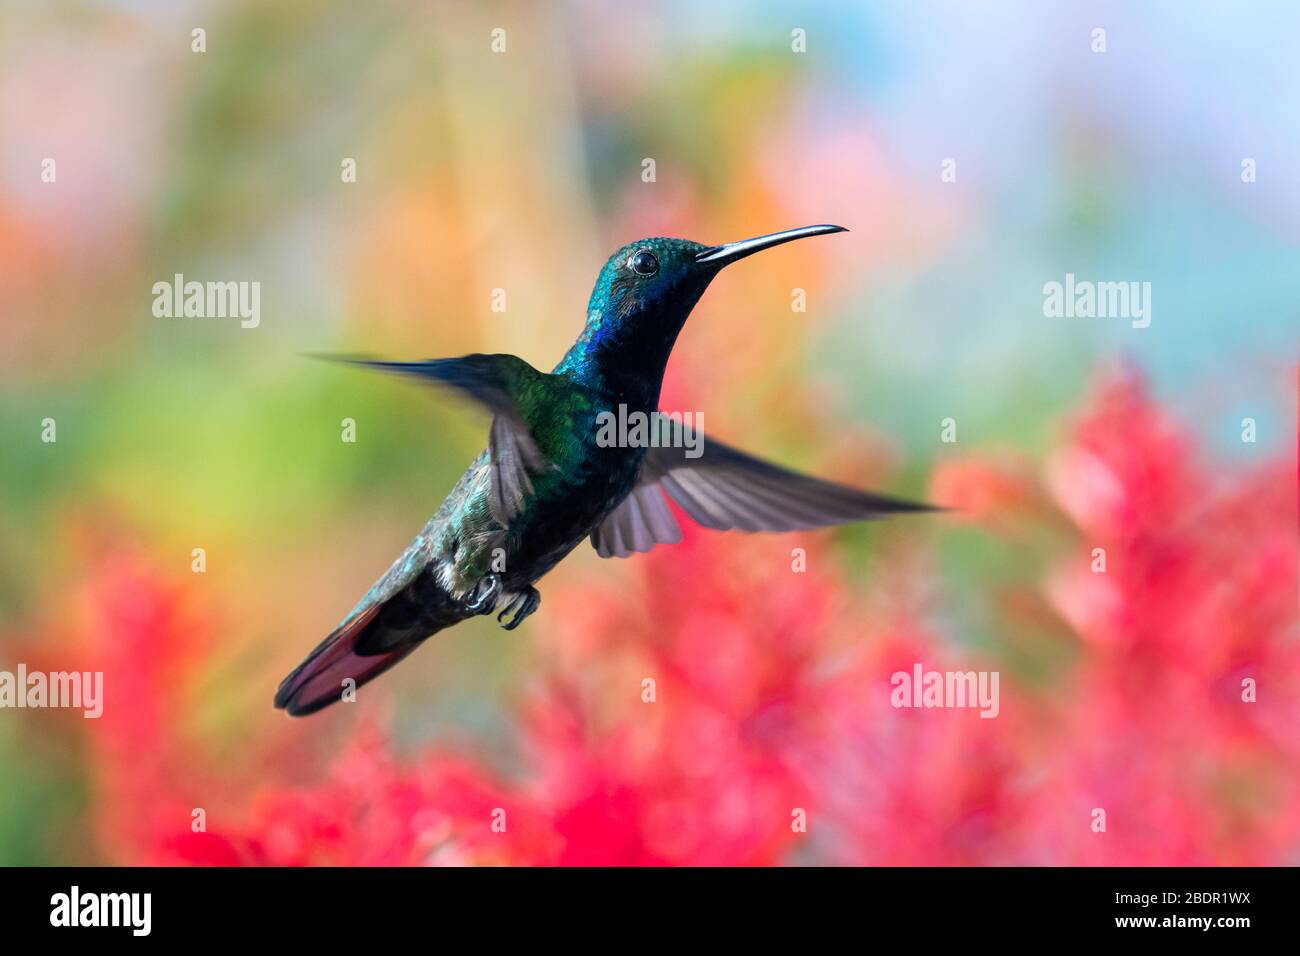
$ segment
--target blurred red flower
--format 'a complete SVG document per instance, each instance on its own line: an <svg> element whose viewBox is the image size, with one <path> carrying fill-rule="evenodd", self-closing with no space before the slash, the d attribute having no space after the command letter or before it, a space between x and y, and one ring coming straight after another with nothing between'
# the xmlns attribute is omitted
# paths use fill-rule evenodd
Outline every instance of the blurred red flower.
<svg viewBox="0 0 1300 956"><path fill-rule="evenodd" d="M990 530L1007 530L1000 509L1067 535L1014 536L1018 546L1047 548L1040 599L1074 635L1066 666L1034 676L1004 656L1061 650L1019 615L993 621L1007 640L977 644L929 601L943 587L903 559L856 588L856 572L838 571L824 534L749 539L688 529L684 543L610 568L610 577L550 593L545 670L518 710L523 767L507 777L481 761L438 752L400 759L375 725L362 724L326 779L305 788L233 775L187 732L184 688L205 657L205 630L181 590L131 562L114 560L85 586L89 640L114 692L113 706L90 728L100 840L114 861L224 864L770 864L805 861L869 864L1280 863L1300 844L1300 765L1296 607L1295 473L1284 461L1229 471L1202 465L1192 442L1129 371L1105 373L1038 479L1021 466L972 457L935 479L979 506ZM973 709L900 709L891 702L891 676L919 664L928 670L999 672L998 716L985 720ZM195 833L190 814L215 792L221 808Z"/></svg>
<svg viewBox="0 0 1300 956"><path fill-rule="evenodd" d="M1140 377L1129 368L1102 375L1089 406L1071 427L1069 439L1048 464L1049 486L1080 532L1077 555L1062 560L1047 581L1049 599L1083 642L1082 655L1067 692L1057 698L1052 732L1070 744L1056 750L1046 770L1040 825L1059 841L1067 860L1080 863L1189 865L1279 863L1300 837L1300 656L1295 639L1297 562L1294 473L1279 459L1229 474L1204 467L1186 435L1150 397ZM1062 821L1104 809L1109 829L1098 835Z"/></svg>

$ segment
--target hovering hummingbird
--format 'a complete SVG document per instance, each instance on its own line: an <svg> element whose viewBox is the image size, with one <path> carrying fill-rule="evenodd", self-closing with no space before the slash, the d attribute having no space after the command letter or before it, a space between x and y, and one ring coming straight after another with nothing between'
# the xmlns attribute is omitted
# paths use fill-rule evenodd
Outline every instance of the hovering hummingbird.
<svg viewBox="0 0 1300 956"><path fill-rule="evenodd" d="M706 437L691 448L597 441L598 423L617 411L657 413L662 379L677 336L706 288L723 267L760 251L800 238L846 231L837 225L814 225L714 247L675 238L648 238L623 247L606 262L593 289L583 333L549 375L511 354L478 354L417 362L355 361L362 366L412 375L458 390L491 412L488 447L467 470L419 535L342 622L279 686L274 705L296 716L312 713L342 698L346 678L360 686L397 664L433 634L473 616L494 613L507 630L519 626L541 603L535 583L588 536L601 557L622 557L679 541L682 533L665 495L697 523L716 530L783 531L830 526L932 507L858 490L791 471Z"/></svg>

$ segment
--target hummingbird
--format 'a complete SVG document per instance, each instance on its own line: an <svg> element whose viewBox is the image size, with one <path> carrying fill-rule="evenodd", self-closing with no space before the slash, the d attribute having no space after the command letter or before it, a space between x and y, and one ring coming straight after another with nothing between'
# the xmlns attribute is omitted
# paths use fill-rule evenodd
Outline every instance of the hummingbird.
<svg viewBox="0 0 1300 956"><path fill-rule="evenodd" d="M588 537L599 556L623 558L682 540L669 499L691 520L709 529L751 532L805 530L936 508L858 489L792 471L701 434L692 442L599 441L600 423L613 414L657 413L663 374L679 333L708 286L724 267L763 250L803 238L848 231L825 223L714 246L676 238L646 238L618 249L600 271L589 302L584 329L549 375L512 354L479 354L412 362L342 359L369 368L407 375L457 392L491 414L487 445L414 540L344 619L280 684L273 703L293 716L312 714L395 666L435 633L476 615L496 614L498 622L511 631L537 610L542 598L534 584Z"/></svg>

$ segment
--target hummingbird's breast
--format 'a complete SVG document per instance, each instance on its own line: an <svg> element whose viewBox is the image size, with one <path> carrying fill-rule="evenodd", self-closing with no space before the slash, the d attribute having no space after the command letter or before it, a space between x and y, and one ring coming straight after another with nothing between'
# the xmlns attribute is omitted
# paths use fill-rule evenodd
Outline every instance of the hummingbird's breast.
<svg viewBox="0 0 1300 956"><path fill-rule="evenodd" d="M532 477L533 491L522 508L503 529L490 510L488 451L483 452L461 479L431 523L437 530L437 547L444 577L456 593L470 590L486 573L500 573L506 591L519 591L543 576L585 539L635 487L645 448L603 444L598 439L598 408L567 421L559 434L552 433L545 446L552 467Z"/></svg>
<svg viewBox="0 0 1300 956"><path fill-rule="evenodd" d="M559 457L552 471L534 478L534 495L506 531L508 563L505 578L506 585L521 587L540 578L585 539L630 492L636 483L645 448L603 444L597 441L597 424L593 414L591 420L575 421L568 453Z"/></svg>

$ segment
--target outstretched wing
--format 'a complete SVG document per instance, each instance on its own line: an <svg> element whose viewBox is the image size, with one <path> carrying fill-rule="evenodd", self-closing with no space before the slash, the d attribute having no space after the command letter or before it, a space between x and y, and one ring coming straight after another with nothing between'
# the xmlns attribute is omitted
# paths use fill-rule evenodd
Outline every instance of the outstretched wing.
<svg viewBox="0 0 1300 956"><path fill-rule="evenodd" d="M650 551L656 544L671 544L681 541L682 532L669 508L657 483L641 481L632 491L604 520L591 534L592 543L600 557L627 557L634 553Z"/></svg>
<svg viewBox="0 0 1300 956"><path fill-rule="evenodd" d="M493 514L504 527L520 510L533 491L531 475L540 473L550 466L538 446L527 419L529 406L537 407L548 389L557 387L556 377L539 371L520 358L507 354L473 354L458 358L434 359L415 362L399 362L345 358L335 360L374 369L411 375L455 389L486 407L493 415L489 439L490 501Z"/></svg>
<svg viewBox="0 0 1300 956"><path fill-rule="evenodd" d="M703 452L692 459L685 448L652 448L647 451L635 490L592 533L592 542L601 557L623 557L650 550L657 544L679 542L682 533L662 497L666 494L700 525L717 530L766 531L803 530L884 517L890 514L939 510L933 506L864 491L801 474L747 454L712 438L695 446Z"/></svg>

